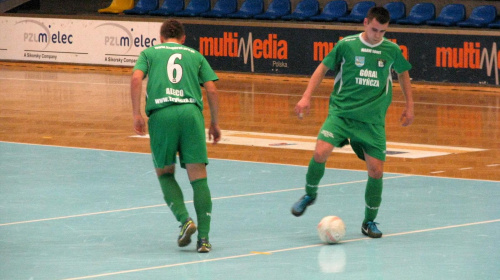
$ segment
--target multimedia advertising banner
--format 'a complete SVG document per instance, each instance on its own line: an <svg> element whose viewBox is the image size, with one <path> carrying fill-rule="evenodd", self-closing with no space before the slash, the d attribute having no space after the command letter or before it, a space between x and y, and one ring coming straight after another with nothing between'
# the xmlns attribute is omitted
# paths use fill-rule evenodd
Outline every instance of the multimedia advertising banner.
<svg viewBox="0 0 500 280"><path fill-rule="evenodd" d="M116 21L17 17L3 16L0 19L0 60L82 64L97 65L133 66L142 50L160 43L159 38L160 22ZM328 29L304 28L303 23L296 28L273 27L271 21L268 26L241 26L223 25L208 25L205 20L202 24L185 23L187 36L186 45L200 51L207 59L215 70L249 73L303 75L310 76L316 67L334 46L340 38L361 32L354 30L335 30L335 24L328 25ZM390 28L385 37L399 44L404 55L413 66L410 75L414 81L500 85L499 76L499 51L497 45L500 41L500 32L491 31L491 35L460 35L444 34L391 32Z"/></svg>
<svg viewBox="0 0 500 280"><path fill-rule="evenodd" d="M217 69L227 71L311 75L316 67L334 46L337 41L345 36L360 33L356 31L314 29L226 26L189 26L189 39L187 44L196 47L210 62ZM390 40L399 44L405 57L409 60L413 67L410 74L414 81L424 81L499 85L499 51L497 47L500 37L496 36L477 36L409 33L387 32L386 37Z"/></svg>

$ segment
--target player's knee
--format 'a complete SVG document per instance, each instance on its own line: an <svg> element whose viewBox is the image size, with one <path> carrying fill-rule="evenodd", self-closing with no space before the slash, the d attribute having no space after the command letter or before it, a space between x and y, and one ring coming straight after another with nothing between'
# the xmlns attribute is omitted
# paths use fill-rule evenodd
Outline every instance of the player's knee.
<svg viewBox="0 0 500 280"><path fill-rule="evenodd" d="M316 148L313 155L315 161L319 163L323 163L326 162L332 151L331 149L324 149Z"/></svg>
<svg viewBox="0 0 500 280"><path fill-rule="evenodd" d="M170 166L166 166L163 168L157 168L155 169L158 177L159 177L165 174L172 174L172 176L175 172L175 165L168 165Z"/></svg>
<svg viewBox="0 0 500 280"><path fill-rule="evenodd" d="M323 151L315 151L313 155L315 161L319 163L322 163L326 162L330 153L326 153Z"/></svg>
<svg viewBox="0 0 500 280"><path fill-rule="evenodd" d="M368 174L371 178L378 179L382 178L383 176L383 168L375 166L376 167L372 167L368 168Z"/></svg>

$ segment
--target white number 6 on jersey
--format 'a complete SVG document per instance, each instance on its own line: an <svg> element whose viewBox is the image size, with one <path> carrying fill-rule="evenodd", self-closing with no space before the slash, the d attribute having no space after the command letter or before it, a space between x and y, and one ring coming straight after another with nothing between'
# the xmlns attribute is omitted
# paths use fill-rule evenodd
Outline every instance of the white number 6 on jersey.
<svg viewBox="0 0 500 280"><path fill-rule="evenodd" d="M174 63L176 59L182 59L182 54L177 53L171 56L168 61L167 68L168 79L174 84L180 82L182 78L183 72L182 66L178 64Z"/></svg>

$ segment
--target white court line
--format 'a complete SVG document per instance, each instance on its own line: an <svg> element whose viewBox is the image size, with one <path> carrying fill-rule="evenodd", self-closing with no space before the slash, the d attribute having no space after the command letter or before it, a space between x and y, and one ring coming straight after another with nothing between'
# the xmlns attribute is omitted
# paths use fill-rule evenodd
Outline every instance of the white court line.
<svg viewBox="0 0 500 280"><path fill-rule="evenodd" d="M20 224L32 223L39 222L55 220L59 220L72 218L90 216L94 215L107 214L111 213L129 211L143 209L158 207L165 206L165 204L157 204L159 205L154 205L138 207L129 208L112 210L99 212L96 212L80 214L65 216L49 218L40 219L23 221L22 221L0 224L0 226L6 226Z"/></svg>
<svg viewBox="0 0 500 280"><path fill-rule="evenodd" d="M271 255L274 253L278 253L299 250L323 246L330 246L321 243L311 245L296 247L282 249L263 252L261 252L266 254L262 254L254 253L209 259L187 262L158 266L135 269L106 273L65 279L63 280L73 280L97 278L101 277L124 274L138 272L154 270L173 267L196 264L220 261L254 256ZM470 223L447 226L404 232L389 234L385 234L382 238L395 237L405 235L422 233L427 232L463 227L479 225L500 222L500 218L495 220L483 221ZM360 238L342 241L339 243L348 243L372 239L368 237Z"/></svg>
<svg viewBox="0 0 500 280"><path fill-rule="evenodd" d="M150 152L136 152L105 149L80 147L68 146L28 143L7 141L0 140L0 143L6 143L19 145L23 145L45 147L51 147L67 149L83 150L102 151L115 153L134 154L139 154L150 155ZM449 179L463 181L469 181L492 182L498 182L498 180L479 179L463 178L440 176L436 176L416 174L406 174L394 172L388 172L386 173L402 175L423 177L430 178L434 178ZM264 162L244 160L229 159L225 158L209 157L209 159L213 160L217 160L234 162L255 163L267 165L294 166L304 167L304 165L281 163ZM336 170L353 171L366 172L366 169L359 169L337 168L331 168L327 167L327 169ZM500 164L492 164L486 166L490 167L494 167L500 165Z"/></svg>
<svg viewBox="0 0 500 280"><path fill-rule="evenodd" d="M465 167L463 168L458 169L460 170L470 170L474 168L472 167Z"/></svg>
<svg viewBox="0 0 500 280"><path fill-rule="evenodd" d="M37 82L50 82L54 83L71 84L78 84L97 85L103 85L107 86L111 85L116 86L130 86L130 84L114 83L104 82L100 83L84 81L72 81L52 80L34 79L30 79L10 78L0 78L0 80L25 81L26 80Z"/></svg>
<svg viewBox="0 0 500 280"><path fill-rule="evenodd" d="M120 209L105 211L88 213L73 215L41 219L22 221L0 224L0 226L6 226L31 223L58 220L88 216L105 214L121 212L137 210L159 207L163 207L167 204L159 204L157 205L153 205L137 207ZM212 200L218 200L236 198L253 196L269 194L285 192L300 190L303 190L303 187L299 188L296 188L279 190L253 193L244 194L227 196L212 198ZM359 183L365 182L368 180L364 179L363 180L353 181L338 183L326 184L318 186L319 188L326 187L336 186ZM384 180L394 179L407 177L411 177L413 175L403 175L399 176L389 177L384 178ZM191 203L194 201L185 201L185 203Z"/></svg>

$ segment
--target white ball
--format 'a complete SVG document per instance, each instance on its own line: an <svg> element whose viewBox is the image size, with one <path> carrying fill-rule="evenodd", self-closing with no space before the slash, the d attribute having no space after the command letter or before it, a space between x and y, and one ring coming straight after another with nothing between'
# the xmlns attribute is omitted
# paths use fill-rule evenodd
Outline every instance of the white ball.
<svg viewBox="0 0 500 280"><path fill-rule="evenodd" d="M345 234L345 225L342 219L336 216L325 216L320 222L317 227L319 238L325 243L332 244L336 243L340 241L344 238Z"/></svg>

